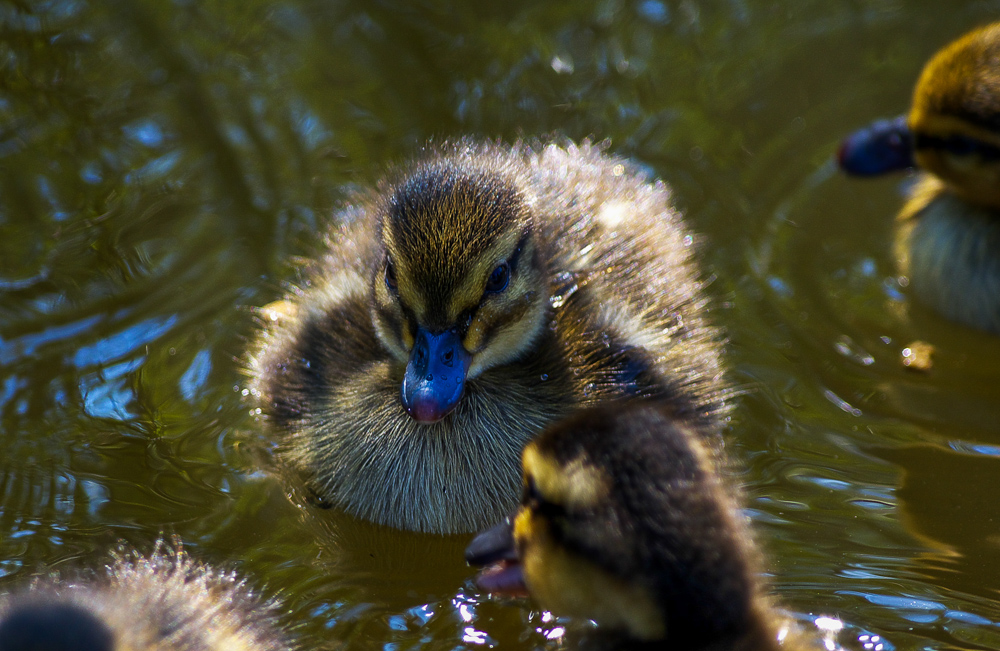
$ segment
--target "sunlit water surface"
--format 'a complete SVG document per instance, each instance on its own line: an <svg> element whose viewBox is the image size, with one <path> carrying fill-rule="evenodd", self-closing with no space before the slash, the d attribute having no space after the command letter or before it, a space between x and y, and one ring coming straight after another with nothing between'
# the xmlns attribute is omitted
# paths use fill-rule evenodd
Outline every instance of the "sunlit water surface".
<svg viewBox="0 0 1000 651"><path fill-rule="evenodd" d="M0 533L0 590L49 572L100 566L119 539L147 551L159 535L180 535L193 555L238 569L282 599L305 648L439 649L483 645L560 648L567 623L522 603L497 603L477 594L461 556L467 537L437 538L381 529L308 506L269 474L268 446L245 394L241 360L257 307L274 299L295 275L295 256L309 255L348 189L372 183L388 163L403 159L425 141L467 134L511 139L552 134L603 139L671 184L692 228L701 234L715 321L726 328L733 379L746 390L727 432L780 601L806 627L825 614L845 623L836 641L850 649L1000 648L1000 399L1000 340L950 324L912 302L891 257L891 221L908 179L861 182L841 178L830 162L838 140L858 125L904 111L919 67L937 48L977 24L1000 18L1000 1L883 0L510 2L479 10L475 4L250 0L74 2L0 3ZM934 369L922 375L901 366L901 350L918 339L935 346Z"/></svg>

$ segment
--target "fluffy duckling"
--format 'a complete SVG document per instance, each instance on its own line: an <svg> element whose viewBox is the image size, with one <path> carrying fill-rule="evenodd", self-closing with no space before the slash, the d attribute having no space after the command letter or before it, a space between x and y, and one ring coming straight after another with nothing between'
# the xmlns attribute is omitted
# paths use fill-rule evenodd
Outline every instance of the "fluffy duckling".
<svg viewBox="0 0 1000 651"><path fill-rule="evenodd" d="M677 649L778 649L779 627L758 575L757 556L743 519L716 471L714 457L696 432L658 404L637 402L625 408L606 406L580 412L547 429L523 452L523 492L520 506L511 518L476 537L466 550L466 559L475 566L495 563L476 579L485 591L519 595L525 589L541 606L558 614L593 619L602 631L614 633L621 646Z"/></svg>
<svg viewBox="0 0 1000 651"><path fill-rule="evenodd" d="M133 556L117 558L102 581L41 583L24 592L0 597L0 651L287 651L293 647L277 628L277 606L273 603L262 603L243 581L229 573L220 573L191 561L179 550L168 552L157 552L148 557Z"/></svg>
<svg viewBox="0 0 1000 651"><path fill-rule="evenodd" d="M582 406L630 398L658 399L701 436L714 437L723 417L726 394L719 357L720 339L703 315L706 305L693 257L695 247L662 182L650 182L637 167L588 143L527 147L463 141L434 150L392 174L376 191L356 196L327 240L328 251L306 274L307 280L271 310L250 358L251 389L279 443L278 459L304 474L317 497L365 519L409 530L441 533L472 532L502 518L517 502L520 450L542 427Z"/></svg>
<svg viewBox="0 0 1000 651"><path fill-rule="evenodd" d="M949 318L1000 335L1000 22L972 31L937 53L925 67L918 81L909 117L891 122L880 122L847 138L839 154L842 169L857 175L874 175L915 165L924 173L898 217L897 258L917 297Z"/></svg>

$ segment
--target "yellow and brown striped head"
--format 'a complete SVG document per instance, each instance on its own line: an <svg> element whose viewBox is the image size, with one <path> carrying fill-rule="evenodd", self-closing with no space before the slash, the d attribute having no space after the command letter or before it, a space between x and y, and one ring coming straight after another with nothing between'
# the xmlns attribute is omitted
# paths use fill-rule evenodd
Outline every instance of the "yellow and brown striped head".
<svg viewBox="0 0 1000 651"><path fill-rule="evenodd" d="M541 328L547 296L546 272L532 232L531 197L526 191L520 161L485 150L460 151L416 165L385 193L381 207L381 239L385 254L375 274L373 319L380 339L408 367L402 389L403 405L420 422L438 421L459 403L466 378L474 378L490 367L510 361L530 348Z"/></svg>
<svg viewBox="0 0 1000 651"><path fill-rule="evenodd" d="M1000 208L1000 23L996 23L966 34L937 53L926 65L915 89L914 98L908 121L913 137L914 155L918 166L944 179L959 195L976 204Z"/></svg>
<svg viewBox="0 0 1000 651"><path fill-rule="evenodd" d="M660 404L638 403L606 405L576 413L552 425L525 447L522 458L524 487L521 504L511 519L476 537L466 551L466 560L475 565L490 565L476 581L485 591L517 594L526 589L540 605L558 614L585 617L636 640L667 640L674 649L706 648L742 636L753 628L758 588L754 551L734 504L714 469L716 460L697 434Z"/></svg>

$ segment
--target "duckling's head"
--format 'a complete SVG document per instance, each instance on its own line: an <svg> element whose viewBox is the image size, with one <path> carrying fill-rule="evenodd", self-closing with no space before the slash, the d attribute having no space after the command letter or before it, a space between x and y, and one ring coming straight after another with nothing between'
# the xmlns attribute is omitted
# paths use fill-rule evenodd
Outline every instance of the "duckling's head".
<svg viewBox="0 0 1000 651"><path fill-rule="evenodd" d="M521 179L520 163L489 150L466 148L420 163L389 188L381 205L380 237L385 254L373 277L374 298L373 318L378 338L406 368L401 389L402 402L408 413L419 422L434 422L446 416L461 400L466 382L491 367L513 360L530 348L542 327L548 297L543 258L533 234L531 214L532 199Z"/></svg>
<svg viewBox="0 0 1000 651"><path fill-rule="evenodd" d="M907 121L913 134L914 155L918 166L944 179L959 195L973 203L1000 209L1000 22L971 32L941 50L926 65L915 88L913 104Z"/></svg>
<svg viewBox="0 0 1000 651"><path fill-rule="evenodd" d="M35 595L17 604L0 618L0 651L116 651L115 636L109 627L96 614L85 607L48 595Z"/></svg>
<svg viewBox="0 0 1000 651"><path fill-rule="evenodd" d="M839 164L847 173L860 176L871 176L915 166L935 175L947 183L950 190L971 203L995 209L1000 208L1000 22L973 31L940 50L925 66L915 87L911 110L905 118L878 121L846 138L838 153Z"/></svg>
<svg viewBox="0 0 1000 651"><path fill-rule="evenodd" d="M583 411L553 426L525 448L523 456L524 491L521 504L513 518L476 538L465 552L468 561L475 564L499 563L482 574L478 583L484 590L517 594L524 587L545 608L560 614L585 617L635 640L665 640L677 649L692 649L758 634L763 630L753 548L740 519L713 468L713 459L694 433L657 406L637 404Z"/></svg>

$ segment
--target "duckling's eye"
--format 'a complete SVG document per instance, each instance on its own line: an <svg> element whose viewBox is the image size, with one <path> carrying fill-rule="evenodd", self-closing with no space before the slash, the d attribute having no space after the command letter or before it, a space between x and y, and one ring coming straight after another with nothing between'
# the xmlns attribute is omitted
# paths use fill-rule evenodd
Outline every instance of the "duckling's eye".
<svg viewBox="0 0 1000 651"><path fill-rule="evenodd" d="M498 293L504 291L509 284L510 268L507 262L503 262L493 270L486 284L485 292Z"/></svg>
<svg viewBox="0 0 1000 651"><path fill-rule="evenodd" d="M522 504L531 509L537 509L541 502L541 497L537 490L533 477L528 476L525 483L522 494Z"/></svg>
<svg viewBox="0 0 1000 651"><path fill-rule="evenodd" d="M397 282L395 268L391 259L387 258L386 260L385 275L385 283L388 289L393 292L397 292Z"/></svg>

